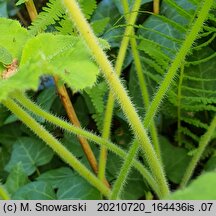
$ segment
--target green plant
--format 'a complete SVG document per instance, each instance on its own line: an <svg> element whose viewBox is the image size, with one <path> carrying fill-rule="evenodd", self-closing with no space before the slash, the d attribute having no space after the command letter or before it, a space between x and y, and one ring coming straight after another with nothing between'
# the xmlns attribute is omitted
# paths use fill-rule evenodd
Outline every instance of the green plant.
<svg viewBox="0 0 216 216"><path fill-rule="evenodd" d="M160 199L170 196L169 183L175 183L185 187L199 161L214 153L214 142L208 145L215 137L216 126L215 119L215 79L212 72L215 55L213 43L215 39L215 20L214 11L216 6L213 0L200 2L195 0L185 0L181 2L169 0L164 0L159 11L159 1L154 1L154 14L146 12L138 13L140 7L151 1L135 1L134 5L125 0L120 3L110 3L109 7L122 12L123 16L118 12L117 17L109 18L105 15L99 20L97 16L104 9L103 4L108 4L102 1L97 9L96 1L50 0L42 13L32 16L30 11L36 11L33 1L19 1L18 4L26 3L32 23L28 30L24 28L16 21L0 17L0 70L1 74L0 85L0 102L15 115L11 117L4 108L0 107L6 113L1 115L3 128L10 123L15 124L18 118L52 149L63 160L57 159L60 168L50 161L55 155L48 149L44 149L37 157L31 156L33 162L31 166L26 158L18 159L15 153L10 156L10 152L22 152L17 142L6 147L0 136L0 143L3 143L1 157L6 156L5 162L11 157L9 163L4 162L3 168L15 175L20 171L17 179L26 179L26 181L18 181L15 189L9 175L6 179L5 187L0 187L0 195L4 198L8 198L6 188L13 198L44 199L68 199L72 198L99 199L100 193L108 199L135 199L145 196L145 192L152 191ZM62 97L68 97L65 108L69 117L68 106L73 108L65 88L61 91L64 84L79 96L74 108L85 106L88 111L79 111L83 114L82 125L89 126L87 116L91 114L98 132L102 133L102 137L81 128L79 121L73 125L51 114L55 112L62 115L62 107L53 110L52 104L59 104L57 97L45 89L37 97L39 78L45 75L54 76L56 86ZM175 147L158 133L158 121L155 117L161 107L159 115L172 123L176 117L177 128L174 135ZM71 133L77 135L79 139L88 139L93 150L84 151L93 170L97 175L97 162L92 166L92 158L99 154L98 148L94 148L93 143L100 144L99 168L98 176L91 172L79 145L75 146L76 138ZM110 141L112 118L120 123L124 136L122 148ZM70 185L70 178L74 179L75 185L83 181L84 188L79 197L63 196L64 185ZM14 132L19 134L23 149L28 152L26 135L31 134L29 141L39 148L38 139L26 128ZM174 165L177 173L169 171L171 155L165 154L165 150L172 149L185 160ZM122 186L131 182L130 173L138 179L132 185L140 184L143 192L135 194ZM132 61L133 55L134 63L131 68L127 91L125 86L119 77L121 73ZM28 197L26 192L43 184L45 196L37 194ZM115 54L116 46L119 50L114 68L105 51L110 53L110 57ZM39 98L40 107L25 95L26 90L34 98ZM162 120L160 134L170 127L166 120ZM80 176L76 176L68 167L61 167L64 162L73 168ZM38 166L43 166L46 171L51 167L54 171L39 172ZM143 24L139 24L143 14L148 17ZM134 139L127 137L128 133L134 133ZM29 183L29 178L39 180L35 182ZM120 36L125 26L122 42ZM89 191L93 191L94 196L88 196ZM191 164L188 154L188 150L192 157ZM116 154L108 154L107 149ZM100 40L95 34L103 36ZM172 13L178 13L177 19ZM105 27L114 23L114 27ZM49 154L47 160L42 158ZM86 181L80 180L81 175ZM51 180L51 175L57 176ZM57 187L58 193L53 192ZM100 70L103 76L98 75ZM51 126L48 122L58 127ZM205 118L201 117L205 112ZM199 128L199 132L193 128ZM166 100L162 102L166 95ZM62 180L61 175L65 176Z"/></svg>

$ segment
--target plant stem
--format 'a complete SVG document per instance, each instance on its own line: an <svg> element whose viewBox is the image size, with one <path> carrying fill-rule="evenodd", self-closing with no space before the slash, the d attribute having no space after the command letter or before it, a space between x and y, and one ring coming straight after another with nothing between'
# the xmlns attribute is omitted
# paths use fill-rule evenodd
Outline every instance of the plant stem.
<svg viewBox="0 0 216 216"><path fill-rule="evenodd" d="M122 69L127 49L129 42L130 36L132 32L133 28L134 23L135 24L139 9L141 4L141 0L137 0L134 4L132 10L133 12L128 20L127 26L124 33L119 52L117 58L115 66L115 71L118 76L122 75L121 74ZM106 139L110 138L111 125L113 113L115 99L113 94L110 90L109 94L107 104L105 111L105 112L102 137ZM100 154L99 167L99 172L98 176L102 181L105 177L105 171L107 156L107 152L106 147L102 147L101 150Z"/></svg>
<svg viewBox="0 0 216 216"><path fill-rule="evenodd" d="M71 122L73 124L78 127L81 127L81 125L78 119L75 111L67 91L65 87L65 85L60 85L58 84L58 80L59 80L57 76L54 76L55 85L58 92L58 94L66 111L67 115ZM79 137L78 135L78 139L86 156L93 171L97 174L98 172L98 166L97 161L93 152L88 142L84 137ZM25 3L30 17L32 21L37 18L38 14L35 6L33 0L30 0ZM109 185L108 181L104 178L104 182L108 187Z"/></svg>
<svg viewBox="0 0 216 216"><path fill-rule="evenodd" d="M168 71L157 92L147 112L143 122L145 128L148 128L152 121L162 100L172 81L175 76L178 69L187 54L188 51L195 40L198 33L202 27L203 23L208 15L208 11L210 10L212 3L213 5L213 0L209 1L205 0L207 1L204 1L203 6L199 13L198 12L198 17L191 29L189 33L184 41L182 46L176 56L176 57L168 70ZM135 148L132 150L130 150L125 162L126 165L127 163L129 168L130 166L129 160L135 156L139 146L137 142L134 142L131 148ZM163 191L161 191L162 195L164 195ZM135 152L134 149L135 149L137 150ZM162 186L161 189L163 190Z"/></svg>
<svg viewBox="0 0 216 216"><path fill-rule="evenodd" d="M90 140L100 145L101 146L106 146L106 148L118 155L122 158L124 159L127 155L127 153L119 147L116 145L110 142L106 139L101 138L94 134L84 130L80 128L78 128L56 117L45 111L22 94L17 92L14 96L14 99L18 100L19 103L23 106L28 109L35 114L42 117L48 121L49 122L77 135L79 135L85 137ZM161 197L160 192L160 191L157 184L149 172L141 163L136 160L133 160L133 164L136 169L143 175L143 177L158 196L159 197Z"/></svg>
<svg viewBox="0 0 216 216"><path fill-rule="evenodd" d="M176 57L168 70L168 71L157 92L147 112L143 122L145 128L148 128L151 123L162 100L172 81L175 76L178 69L180 65L184 60L186 56L188 51L195 40L198 33L202 27L203 22L204 22L213 3L213 0L209 1L206 0L203 4L203 6L198 14L198 17L191 29L178 53L177 53ZM132 164L131 158L134 158L139 147L138 143L134 142L132 145L128 155L124 163L127 164L128 168L128 173L129 171L129 167L131 167L131 162ZM154 172L152 172L154 177L156 177L156 182L157 181L161 190L162 195L165 195L163 186L161 186L160 182L158 182L158 180Z"/></svg>
<svg viewBox="0 0 216 216"><path fill-rule="evenodd" d="M27 22L23 16L20 12L19 10L17 13L17 16L23 25L24 26L27 28L28 27L28 23Z"/></svg>
<svg viewBox="0 0 216 216"><path fill-rule="evenodd" d="M182 143L181 134L181 89L183 80L184 70L184 63L182 63L180 71L179 82L178 87L177 102L177 111L178 119L178 123L177 127L178 125L177 131L178 129L177 134L178 144L180 147Z"/></svg>
<svg viewBox="0 0 216 216"><path fill-rule="evenodd" d="M130 42L135 66L141 92L144 105L146 109L149 107L150 103L148 91L147 86L143 72L142 67L141 61L137 46L137 41L136 43L134 28L133 28L131 33ZM150 126L150 130L153 146L154 144L154 147L159 159L161 160L160 148L158 139L157 130L154 122L154 120ZM129 8L128 1L126 0L122 0L122 4L124 9L124 13L127 15L129 12ZM126 16L126 20L128 20L128 16Z"/></svg>
<svg viewBox="0 0 216 216"><path fill-rule="evenodd" d="M153 0L153 10L154 14L159 14L160 8L160 0Z"/></svg>
<svg viewBox="0 0 216 216"><path fill-rule="evenodd" d="M36 7L35 6L33 0L29 0L25 2L26 7L31 20L32 21L36 19L38 14L37 13Z"/></svg>
<svg viewBox="0 0 216 216"><path fill-rule="evenodd" d="M87 169L73 154L69 151L41 125L37 122L27 113L12 100L8 99L2 102L4 106L5 106L10 110L25 124L48 145L60 156L62 160L63 160L67 163L83 177L91 184L96 188L105 196L109 199L111 193L110 189Z"/></svg>
<svg viewBox="0 0 216 216"><path fill-rule="evenodd" d="M114 200L118 199L119 195L120 196L123 189L123 183L124 183L127 176L128 176L129 172L128 170L130 170L132 163L130 162L134 160L132 159L137 158L133 155L136 155L136 146L140 144L136 141L137 143L137 145L133 145L129 150L128 155L132 156L129 160L125 160L123 166L122 166L119 174L118 177L115 182L113 186L112 194L111 195L111 199Z"/></svg>
<svg viewBox="0 0 216 216"><path fill-rule="evenodd" d="M213 4L214 0L204 0L206 1L202 1L203 7L202 5L201 9L197 15L197 19L196 20L192 26L189 33L186 37L180 49L170 67L165 77L160 85L159 89L157 92L145 117L145 125L149 125L154 117L156 113L157 109L160 104L172 81L176 74L176 72L184 60L187 54L195 40L197 36L203 25L203 23L207 17L210 9Z"/></svg>
<svg viewBox="0 0 216 216"><path fill-rule="evenodd" d="M71 122L73 124L77 127L81 128L81 125L78 119L73 106L70 99L66 89L64 85L60 86L58 84L58 78L56 77L54 77L56 86L58 91L58 93L64 106L64 107ZM97 161L91 148L88 142L84 137L78 136L79 141L87 158L92 169L97 175L98 172L98 166ZM108 181L105 179L104 180L105 184L108 185L109 185Z"/></svg>
<svg viewBox="0 0 216 216"><path fill-rule="evenodd" d="M195 168L196 168L197 164L201 157L205 149L210 141L212 137L215 132L216 126L216 117L215 115L208 129L204 135L200 138L199 145L194 155L189 164L183 177L181 182L180 187L181 188L185 187L190 179L193 173Z"/></svg>
<svg viewBox="0 0 216 216"><path fill-rule="evenodd" d="M137 44L136 42L134 29L132 29L130 40L132 51L133 56L139 83L141 89L144 106L147 107L149 106L149 97L146 83L143 74L142 67L140 59L138 50L137 49ZM129 172L131 164L130 163L136 154L136 149L139 144L137 143L138 144L132 146L130 149L128 154L131 156L123 165L117 178L113 186L112 195L111 194L111 199L115 199L120 196L121 192L123 188L124 182ZM150 128L153 143L158 157L161 161L159 144L158 140L156 128L153 121ZM129 17L129 8L128 1L126 0L122 0L122 4L124 9L124 13L126 14L126 21L128 21Z"/></svg>
<svg viewBox="0 0 216 216"><path fill-rule="evenodd" d="M68 12L71 16L77 27L77 28L89 47L96 61L100 67L111 89L115 95L119 102L130 124L132 129L143 149L147 158L148 163L153 175L158 183L164 196L168 194L169 190L163 169L159 161L145 129L144 128L140 119L132 103L123 86L117 76L111 64L106 55L102 49L99 45L98 41L92 30L90 26L87 22L78 4L75 0L62 0Z"/></svg>
<svg viewBox="0 0 216 216"><path fill-rule="evenodd" d="M11 199L9 194L5 187L0 183L0 197L4 200L10 200Z"/></svg>

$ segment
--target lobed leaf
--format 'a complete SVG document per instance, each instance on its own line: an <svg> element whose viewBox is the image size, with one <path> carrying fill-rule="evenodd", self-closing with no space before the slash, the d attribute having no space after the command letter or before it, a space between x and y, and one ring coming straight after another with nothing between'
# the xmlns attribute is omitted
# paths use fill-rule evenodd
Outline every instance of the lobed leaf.
<svg viewBox="0 0 216 216"><path fill-rule="evenodd" d="M52 159L53 155L54 154L52 150L45 145L41 140L31 137L19 137L13 146L12 154L11 158L9 162L5 167L7 171L11 171L15 165L19 162L22 162L23 168L26 174L30 175L36 171L37 167L48 163Z"/></svg>
<svg viewBox="0 0 216 216"><path fill-rule="evenodd" d="M53 191L52 186L44 182L40 181L36 182L32 182L20 188L12 197L13 200L55 200L56 198L56 196L54 190Z"/></svg>
<svg viewBox="0 0 216 216"><path fill-rule="evenodd" d="M80 176L76 174L73 174L75 175L71 178L65 179L59 187L57 193L57 198L60 200L99 200L101 196L99 191L91 185L84 179Z"/></svg>
<svg viewBox="0 0 216 216"><path fill-rule="evenodd" d="M5 185L7 189L10 194L14 194L19 188L29 183L29 181L28 177L23 169L22 163L20 162L18 162L12 169L7 178Z"/></svg>
<svg viewBox="0 0 216 216"><path fill-rule="evenodd" d="M73 171L70 168L66 167L60 167L62 168L55 169L45 172L38 177L37 180L48 183L50 185L55 189L62 185L66 178L67 179L72 179L72 178L74 175Z"/></svg>
<svg viewBox="0 0 216 216"><path fill-rule="evenodd" d="M78 90L82 89L88 86L92 86L96 81L96 77L99 72L98 68L91 58L91 55L84 43L80 38L73 36L59 35L55 35L48 33L43 33L29 40L24 48L22 57L20 65L22 66L30 62L34 61L35 57L39 55L39 60L41 63L38 68L34 69L33 73L41 73L42 70L44 74L53 74L57 75L66 83L72 88ZM49 41L49 43L46 42Z"/></svg>
<svg viewBox="0 0 216 216"><path fill-rule="evenodd" d="M11 29L6 27L6 23L14 28L17 27L17 33L19 37L13 41L12 35L1 37L4 39L0 43L0 45L4 43L4 48L8 49L13 58L20 60L20 65L15 74L8 79L0 80L0 101L7 98L7 96L17 90L25 91L30 89L37 90L39 83L39 77L44 74L57 75L61 78L62 81L75 90L80 90L87 87L91 87L95 83L99 69L92 59L91 55L84 43L80 38L73 36L56 35L45 33L39 35L24 42L27 39L28 35L27 31L19 25L16 21L6 20L3 19L3 24L5 20L5 25L0 25L0 30L2 28ZM107 43L101 41L102 47L108 47ZM25 44L24 49L23 44Z"/></svg>

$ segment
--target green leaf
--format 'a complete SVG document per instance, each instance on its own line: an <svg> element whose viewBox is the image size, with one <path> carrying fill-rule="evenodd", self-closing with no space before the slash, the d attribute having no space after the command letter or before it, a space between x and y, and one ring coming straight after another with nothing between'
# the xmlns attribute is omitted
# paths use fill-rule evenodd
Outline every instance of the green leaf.
<svg viewBox="0 0 216 216"><path fill-rule="evenodd" d="M9 125L5 125L0 128L0 143L4 145L4 146L8 146L8 147L12 145L17 139L19 137L20 137L22 132L19 126L17 125L19 124L7 124Z"/></svg>
<svg viewBox="0 0 216 216"><path fill-rule="evenodd" d="M50 109L54 101L57 97L55 90L55 87L49 87L51 88L47 88L42 91L37 98L37 103L40 104L40 105L44 110L49 111L50 111Z"/></svg>
<svg viewBox="0 0 216 216"><path fill-rule="evenodd" d="M0 103L0 127L5 124L5 120L10 116L10 112L2 105Z"/></svg>
<svg viewBox="0 0 216 216"><path fill-rule="evenodd" d="M69 133L65 133L64 136L64 137L61 141L65 146L68 150L70 150L73 154L74 155L79 158L80 156L81 158L84 154L83 150L80 143L79 142L78 137L73 134Z"/></svg>
<svg viewBox="0 0 216 216"><path fill-rule="evenodd" d="M36 37L31 39L27 42L23 52L22 58L18 72L8 79L0 80L0 101L7 98L8 94L15 92L13 91L21 90L23 91L31 89L33 90L37 90L39 83L39 77L44 74L49 74L56 75L60 78L72 88L78 90L94 85L97 78L97 74L99 73L99 69L93 61L90 53L81 39L77 37L69 36L46 34L41 34ZM59 83L60 85L63 83Z"/></svg>
<svg viewBox="0 0 216 216"><path fill-rule="evenodd" d="M64 10L62 6L62 2L58 0L48 0L46 6L42 8L42 10L38 15L36 19L32 22L30 27L29 27L31 35L35 35L44 31L51 25L54 25L56 22L60 20L64 13Z"/></svg>
<svg viewBox="0 0 216 216"><path fill-rule="evenodd" d="M111 152L109 152L107 160L107 175L108 181L113 181L117 176L121 167L122 163L122 159L115 154Z"/></svg>
<svg viewBox="0 0 216 216"><path fill-rule="evenodd" d="M43 73L43 71L38 71L38 69L41 65L42 68L42 62L39 61L39 58L35 58L35 60L27 63L18 69L18 72L17 72L12 76L7 79L0 80L0 93L1 91L0 97L0 101L5 99L9 96L8 95L15 93L16 91L35 90L35 92L38 88L39 84L39 78Z"/></svg>
<svg viewBox="0 0 216 216"><path fill-rule="evenodd" d="M20 162L13 167L6 181L5 185L7 189L10 194L14 194L19 188L25 185L30 182L29 181L28 176L26 174L23 169L22 163Z"/></svg>
<svg viewBox="0 0 216 216"><path fill-rule="evenodd" d="M4 169L5 165L7 164L10 159L10 150L4 146L2 147L0 147L0 179L4 179L8 174Z"/></svg>
<svg viewBox="0 0 216 216"><path fill-rule="evenodd" d="M130 94L134 104L136 105L137 111L141 117L142 116L144 115L144 109L142 96L139 84L137 81L138 79L135 69L134 64L131 68L129 78L129 88Z"/></svg>
<svg viewBox="0 0 216 216"><path fill-rule="evenodd" d="M207 104L210 103L215 103L216 101L215 96L216 98L216 84L215 86L216 80L214 74L215 73L216 61L216 57L204 62L199 62L202 60L215 53L213 49L206 47L198 51L195 51L191 57L190 55L189 62L190 60L190 65L186 67L184 72L182 85L181 88L182 98L181 105L184 110L184 105L195 105L201 103ZM193 62L196 62L194 66Z"/></svg>
<svg viewBox="0 0 216 216"><path fill-rule="evenodd" d="M216 171L216 155L214 155L211 157L210 158L205 165L204 169L207 171Z"/></svg>
<svg viewBox="0 0 216 216"><path fill-rule="evenodd" d="M95 22L96 20L100 20L103 18L110 17L109 22L106 27L105 32L103 35L103 38L107 40L111 45L113 47L118 47L122 37L124 30L123 28L115 28L113 27L118 27L116 26L124 23L124 21L123 19L119 20L121 16L121 15L118 10L114 3L114 0L110 0L108 1L101 1L95 11L92 18L92 22Z"/></svg>
<svg viewBox="0 0 216 216"><path fill-rule="evenodd" d="M121 199L126 200L136 200L142 198L143 198L148 190L143 178L137 171L133 169L129 175L127 181L126 181L124 190L123 190L121 195Z"/></svg>
<svg viewBox="0 0 216 216"><path fill-rule="evenodd" d="M18 0L16 4L16 6L18 6L28 1L29 0Z"/></svg>
<svg viewBox="0 0 216 216"><path fill-rule="evenodd" d="M42 8L42 12L39 13L37 17L32 23L30 27L30 32L35 35L44 31L51 25L55 27L58 31L64 34L70 34L74 32L74 26L72 22L69 19L67 14L65 14L65 11L60 0L49 0L45 7ZM80 5L87 19L89 19L92 14L94 11L97 5L95 0L79 0Z"/></svg>
<svg viewBox="0 0 216 216"><path fill-rule="evenodd" d="M174 20L182 25L183 25L187 24L189 19L192 18L192 13L193 15L195 8L196 10L196 5L191 2L193 1L183 0L179 0L171 1L165 0L167 1L164 1L161 7L162 10L161 11L162 14L165 13L167 17Z"/></svg>
<svg viewBox="0 0 216 216"><path fill-rule="evenodd" d="M84 99L81 95L79 95L73 105L79 120L82 126L83 127L87 127L89 123L90 118L89 115L89 110L87 105Z"/></svg>
<svg viewBox="0 0 216 216"><path fill-rule="evenodd" d="M60 187L66 179L72 179L74 175L73 171L70 168L66 167L62 167L60 168L51 170L44 173L40 175L37 179L37 180L45 182L52 186L55 189Z"/></svg>
<svg viewBox="0 0 216 216"><path fill-rule="evenodd" d="M12 199L17 200L55 200L56 198L56 196L54 190L53 190L51 185L47 184L48 183L37 181L39 182L32 182L20 188L12 197Z"/></svg>
<svg viewBox="0 0 216 216"><path fill-rule="evenodd" d="M41 73L42 70L44 74L55 74L57 75L72 88L78 90L91 86L95 83L97 74L99 73L99 69L93 61L90 52L84 43L79 37L62 35L56 35L45 33L37 36L29 40L24 48L22 58L20 65L23 66L28 62L32 62L33 59L35 59L35 56L39 56L40 60L40 65L38 65L38 68L34 69L34 73ZM49 43L46 42L49 41Z"/></svg>
<svg viewBox="0 0 216 216"><path fill-rule="evenodd" d="M107 17L99 20L96 20L91 23L91 27L92 27L94 32L97 36L102 34L104 32L107 25L110 19L111 18Z"/></svg>
<svg viewBox="0 0 216 216"><path fill-rule="evenodd" d="M28 32L25 28L21 27L20 23L17 21L9 19L4 18L0 18L0 33L1 31L0 38L0 46L3 47L9 52L13 59L15 58L19 60L21 57L22 49L26 42L30 37Z"/></svg>
<svg viewBox="0 0 216 216"><path fill-rule="evenodd" d="M60 200L97 200L101 198L100 192L92 186L85 180L82 177L75 174L72 178L68 179L67 179L60 185L58 190L57 193L57 198Z"/></svg>
<svg viewBox="0 0 216 216"><path fill-rule="evenodd" d="M86 89L87 94L88 94L95 109L95 111L92 116L95 121L97 125L98 131L99 129L100 133L103 127L104 114L105 104L105 100L104 102L105 95L107 92L107 84L103 81L99 83L93 87L89 89Z"/></svg>
<svg viewBox="0 0 216 216"><path fill-rule="evenodd" d="M136 170L132 169L128 177L127 178L125 185L123 192L122 190L121 198L125 200L133 200L138 199L144 196L147 189L146 185L144 182L143 178ZM108 157L107 166L107 177L109 181L114 181L118 175L121 167L122 165L122 159L116 155L112 153L109 153Z"/></svg>
<svg viewBox="0 0 216 216"><path fill-rule="evenodd" d="M190 157L187 154L187 150L183 149L185 148L176 147L170 144L168 140L166 138L162 137L160 137L161 151L162 159L167 176L169 179L171 181L175 183L180 183L180 182L187 167L190 161Z"/></svg>
<svg viewBox="0 0 216 216"><path fill-rule="evenodd" d="M38 166L41 166L50 162L53 156L53 151L49 148L40 140L35 138L29 137L19 137L13 146L13 149L11 158L9 162L6 167L6 171L11 171L14 166L19 162L22 162L23 168L27 175L30 175L35 172Z"/></svg>
<svg viewBox="0 0 216 216"><path fill-rule="evenodd" d="M0 62L6 65L8 65L12 63L12 59L13 60L11 55L7 49L1 46L0 47Z"/></svg>
<svg viewBox="0 0 216 216"><path fill-rule="evenodd" d="M75 30L74 24L73 23L71 19L70 20L68 14L65 14L55 27L56 30L63 35L76 35Z"/></svg>
<svg viewBox="0 0 216 216"><path fill-rule="evenodd" d="M178 117L181 122L181 126L179 129L181 133L181 142L188 144L188 139L192 139L196 146L197 140L198 142L200 136L205 133L205 131L208 127L207 121L204 117L208 110L208 106L212 104L216 103L216 81L215 77L216 57L208 58L210 56L215 55L215 51L208 47L203 47L198 50L194 50L192 54L188 58L184 68L181 72L182 82L178 81L173 87L168 97L174 110L174 113L177 117L177 107L179 107L180 113ZM203 156L204 157L208 156L206 151ZM198 110L195 108L202 106Z"/></svg>
<svg viewBox="0 0 216 216"><path fill-rule="evenodd" d="M171 194L167 197L164 199L177 200L215 200L216 198L216 191L215 187L216 177L216 172L211 172L200 175L196 180L195 180L186 188L181 190L177 190L177 191Z"/></svg>
<svg viewBox="0 0 216 216"><path fill-rule="evenodd" d="M82 8L83 12L85 15L88 20L93 13L97 6L97 4L96 0L79 0L81 8Z"/></svg>
<svg viewBox="0 0 216 216"><path fill-rule="evenodd" d="M5 119L4 123L5 125L8 124L13 123L19 120L17 116L13 114L12 114L8 116L9 117Z"/></svg>

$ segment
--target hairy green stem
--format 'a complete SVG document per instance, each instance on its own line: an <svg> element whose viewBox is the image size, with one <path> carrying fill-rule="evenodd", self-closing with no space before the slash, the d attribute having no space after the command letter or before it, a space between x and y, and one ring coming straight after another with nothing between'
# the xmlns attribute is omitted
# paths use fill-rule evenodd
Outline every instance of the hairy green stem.
<svg viewBox="0 0 216 216"><path fill-rule="evenodd" d="M136 155L136 145L133 145L130 149L128 153L128 155L132 156L129 160L125 160L123 166L122 166L119 174L118 177L115 182L112 188L112 190L111 199L114 200L118 199L118 198L120 195L123 188L123 183L124 183L127 176L128 176L131 165L131 160L132 162L135 157L133 156ZM137 144L138 146L139 144L136 140Z"/></svg>
<svg viewBox="0 0 216 216"><path fill-rule="evenodd" d="M211 123L206 132L200 139L199 145L194 155L189 164L183 177L181 182L180 187L181 188L185 187L190 179L198 162L200 159L206 147L210 141L212 137L215 132L216 126L216 117L215 115Z"/></svg>
<svg viewBox="0 0 216 216"><path fill-rule="evenodd" d="M111 122L112 117L113 113L113 104L112 106L114 99L113 101L113 96L109 94L107 104L106 106L104 118L103 125L102 137L105 139L109 139L110 136ZM101 180L105 179L106 162L107 160L107 150L105 146L102 146L100 151L99 162L99 169L98 176Z"/></svg>
<svg viewBox="0 0 216 216"><path fill-rule="evenodd" d="M131 15L128 20L127 26L125 30L121 44L117 58L115 65L115 71L118 76L122 75L121 74L122 69L127 49L129 42L130 36L133 30L133 25L135 24L139 9L141 4L141 0L137 0L134 4L132 9L133 13ZM113 112L115 99L113 94L114 93L110 92L108 98L107 105L105 111L104 121L103 126L103 130L102 137L106 139L110 138L111 125ZM105 169L106 165L107 155L106 147L102 147L101 149L99 163L99 173L98 175L101 180L105 179Z"/></svg>
<svg viewBox="0 0 216 216"><path fill-rule="evenodd" d="M34 103L24 95L21 93L17 92L14 96L14 100L15 99L23 106L28 109L33 113L45 119L45 120L70 132L77 135L82 136L88 139L101 146L106 146L107 150L108 149L119 156L123 159L127 156L127 153L119 147L108 140L100 137L92 133L70 124L56 117L40 108L39 106ZM133 166L140 172L144 179L146 179L146 180L149 185L157 195L160 199L161 196L159 188L157 184L149 172L141 163L136 160L133 160Z"/></svg>
<svg viewBox="0 0 216 216"><path fill-rule="evenodd" d="M157 92L153 99L153 100L147 112L143 122L145 128L148 128L152 121L164 96L170 85L172 81L175 76L178 69L180 65L184 60L186 56L188 51L195 40L198 33L202 27L204 22L208 15L208 13L213 3L213 0L209 1L205 0L207 1L204 1L203 6L198 14L198 18L197 19L193 25L188 35L187 35L183 44L176 56L176 57L168 70L168 71ZM132 150L129 150L129 154L125 160L125 164L128 164L128 169L132 163L131 158L134 158L139 147L139 145L135 142L134 142L131 147L136 149L136 151ZM159 186L161 188L161 192L164 196L163 188L160 184L160 182L158 182ZM154 172L152 176L155 176ZM157 182L157 177L156 180Z"/></svg>
<svg viewBox="0 0 216 216"><path fill-rule="evenodd" d="M5 187L0 183L0 197L4 200L10 200L11 199L9 194Z"/></svg>
<svg viewBox="0 0 216 216"><path fill-rule="evenodd" d="M83 165L73 154L69 151L52 135L41 125L17 104L11 99L8 99L2 102L4 106L5 106L10 110L25 124L36 134L48 145L67 163L92 185L99 190L102 194L108 198L110 197L111 193L110 189L103 184L105 183L102 182Z"/></svg>
<svg viewBox="0 0 216 216"><path fill-rule="evenodd" d="M119 79L106 55L102 49L99 45L98 40L94 34L90 26L82 13L80 8L78 4L75 0L62 0L68 12L76 25L77 28L83 38L90 49L96 61L100 67L110 87L121 106L128 120L135 135L142 147L145 154L147 158L147 161L152 172L154 177L158 183L162 193L165 197L169 192L169 190L164 171L159 160L158 160L154 149L139 117L127 93Z"/></svg>
<svg viewBox="0 0 216 216"><path fill-rule="evenodd" d="M132 52L132 53L134 60L134 64L135 66L141 92L144 105L146 109L149 107L150 103L148 90L143 71L140 57L138 49L135 35L134 29L133 27L131 34L130 41ZM150 130L153 146L154 144L154 147L159 159L161 160L160 148L158 139L157 130L154 122L154 120L150 126ZM122 0L122 4L124 9L124 13L126 14L126 19L128 22L129 5L127 0Z"/></svg>
<svg viewBox="0 0 216 216"><path fill-rule="evenodd" d="M143 73L142 68L141 62L137 48L137 42L136 42L134 29L132 29L131 33L130 42L134 59L134 63L136 68L137 75L142 95L143 103L144 101L144 106L147 107L149 106L149 97L147 87ZM136 149L139 144L138 143L132 147L129 152L129 154L132 158L130 158L124 163L116 180L113 186L112 195L111 194L111 199L115 199L120 196L121 192L123 188L124 182L126 178L129 173L128 171L130 168L130 161L131 161L136 153ZM158 139L157 132L154 122L151 125L150 129L151 135L153 142L154 147L158 157L161 161L159 143ZM122 3L126 17L126 21L130 20L129 19L129 8L128 1L126 0L122 0Z"/></svg>

